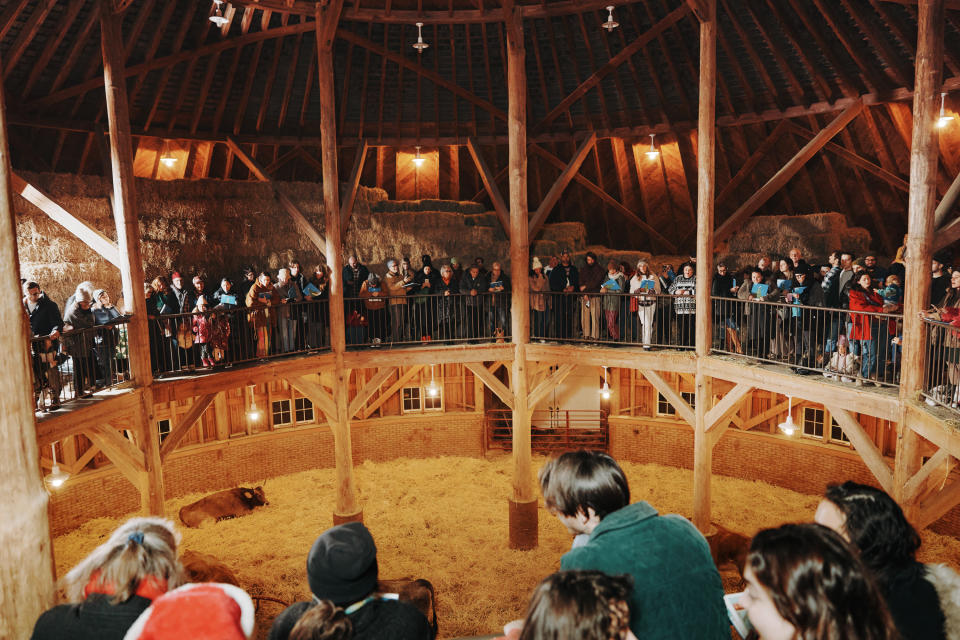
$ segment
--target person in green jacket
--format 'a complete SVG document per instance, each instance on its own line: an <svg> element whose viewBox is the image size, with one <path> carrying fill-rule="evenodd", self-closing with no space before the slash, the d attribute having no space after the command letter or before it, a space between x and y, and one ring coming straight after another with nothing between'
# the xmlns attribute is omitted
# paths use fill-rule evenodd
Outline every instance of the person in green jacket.
<svg viewBox="0 0 960 640"><path fill-rule="evenodd" d="M576 538L572 549L561 557L561 570L598 570L611 575L630 575L634 583L630 597L631 629L636 636L645 640L684 638L703 640L729 640L730 628L725 609L721 579L712 559L707 541L687 519L675 514L661 515L646 501L630 504L629 487L625 475L615 460L605 453L580 450L566 453L547 462L540 471L539 479L546 506Z"/></svg>

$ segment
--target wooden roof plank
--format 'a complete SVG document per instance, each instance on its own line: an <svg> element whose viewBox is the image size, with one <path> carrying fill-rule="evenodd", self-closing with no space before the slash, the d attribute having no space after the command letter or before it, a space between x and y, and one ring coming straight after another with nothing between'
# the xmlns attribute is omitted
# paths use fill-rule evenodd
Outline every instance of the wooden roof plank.
<svg viewBox="0 0 960 640"><path fill-rule="evenodd" d="M28 98L31 92L42 73L47 67L54 54L61 44L75 21L85 3L75 2L69 5L60 23L54 33L53 37L48 40L41 54L34 65L21 92L22 98Z"/></svg>
<svg viewBox="0 0 960 640"><path fill-rule="evenodd" d="M220 53L212 55L208 63L207 69L201 86L201 90L194 106L194 111L190 126L191 133L195 133L197 129L204 110L205 105L216 70Z"/></svg>
<svg viewBox="0 0 960 640"><path fill-rule="evenodd" d="M696 109L692 106L694 101L680 75L675 64L669 48L668 41L662 32L655 37L657 42L667 63L667 68L673 81L675 88L683 103L685 111L685 118L693 119ZM627 6L627 11L637 31L641 32L635 15L634 6ZM645 3L644 6L646 14L651 23L656 23L656 18L649 3ZM671 31L675 31L678 20L669 26ZM659 2L660 7L666 10L665 4ZM682 44L682 36L676 39Z"/></svg>
<svg viewBox="0 0 960 640"><path fill-rule="evenodd" d="M823 129L789 161L718 228L715 234L715 242L722 242L727 238L751 215L755 212L774 194L796 174L798 170L832 138L846 127L859 113L863 106L861 102L856 102L845 110Z"/></svg>
<svg viewBox="0 0 960 640"><path fill-rule="evenodd" d="M769 9L773 18L784 33L799 57L803 66L807 68L814 82L813 88L817 95L819 101L829 100L833 93L832 89L821 73L817 65L808 54L800 40L799 34L788 19L787 21L780 2L774 0L766 0L765 6Z"/></svg>
<svg viewBox="0 0 960 640"><path fill-rule="evenodd" d="M787 0L795 14L802 22L808 35L812 37L822 53L828 60L837 77L844 95L851 98L860 94L860 88L854 78L848 73L832 48L823 35L822 24L814 21L807 12L799 0ZM768 0L768 5L772 6L779 0ZM867 90L876 91L876 87ZM781 22L789 22L782 19Z"/></svg>
<svg viewBox="0 0 960 640"><path fill-rule="evenodd" d="M890 44L888 35L882 32L870 18L865 11L859 11L851 5L850 0L839 0L873 47L879 52L879 56L886 65L886 72L898 86L913 86L912 71L906 71L901 65L905 62L903 55Z"/></svg>
<svg viewBox="0 0 960 640"><path fill-rule="evenodd" d="M639 36L629 45L623 49L607 63L585 80L538 123L529 131L534 135L560 115L568 110L575 102L579 100L604 77L618 67L629 57L635 54L644 46L668 27L688 14L690 10L688 5L684 4L673 11L645 32Z"/></svg>
<svg viewBox="0 0 960 640"><path fill-rule="evenodd" d="M29 45L33 40L55 4L57 0L47 0L37 5L35 9L21 29L15 41L6 52L3 61L3 78L7 79L10 73L17 64Z"/></svg>
<svg viewBox="0 0 960 640"><path fill-rule="evenodd" d="M291 60L287 66L287 75L279 114L277 120L276 129L282 129L288 114L289 105L298 63L300 51L302 46L303 34L298 34L295 42L293 55Z"/></svg>
<svg viewBox="0 0 960 640"><path fill-rule="evenodd" d="M594 133L583 141L550 189L530 219L528 236L532 239L536 237L550 212L557 203L567 186L579 170L590 151L594 149L597 139Z"/></svg>
<svg viewBox="0 0 960 640"><path fill-rule="evenodd" d="M234 81L236 80L242 49L238 48L234 50L234 54L226 75L224 84L221 91L221 96L214 114L211 127L211 132L216 133L219 131L224 111L229 100Z"/></svg>
<svg viewBox="0 0 960 640"><path fill-rule="evenodd" d="M731 10L728 0L720 0L724 9L752 64L769 93L771 103L782 109L784 104L779 94L776 84L774 83L770 74L756 50L749 36L739 21L738 18L740 14Z"/></svg>
<svg viewBox="0 0 960 640"><path fill-rule="evenodd" d="M276 39L274 46L274 50L269 71L266 76L265 83L262 93L260 93L260 100L255 127L255 131L259 133L262 129L270 103L280 61L284 40L282 39Z"/></svg>
<svg viewBox="0 0 960 640"><path fill-rule="evenodd" d="M817 8L820 16L825 21L835 36L841 43L849 56L856 64L862 76L869 86L878 91L882 91L891 88L892 84L886 75L877 74L874 61L866 59L855 45L853 37L839 21L834 11L835 6L832 2L826 3L821 0L812 0Z"/></svg>
<svg viewBox="0 0 960 640"><path fill-rule="evenodd" d="M236 136L240 131L243 120L249 101L257 71L264 41L260 40L255 45L251 60L247 68L247 73L241 98L235 111L233 133Z"/></svg>

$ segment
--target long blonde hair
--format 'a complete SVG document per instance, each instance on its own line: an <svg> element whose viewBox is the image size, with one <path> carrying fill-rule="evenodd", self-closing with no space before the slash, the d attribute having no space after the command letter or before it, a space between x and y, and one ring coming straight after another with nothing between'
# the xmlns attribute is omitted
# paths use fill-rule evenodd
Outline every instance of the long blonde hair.
<svg viewBox="0 0 960 640"><path fill-rule="evenodd" d="M168 591L183 583L183 570L177 555L177 547L180 541L180 536L171 521L154 517L137 517L129 520L113 532L108 541L99 546L64 577L63 584L69 600L76 602L84 600L84 590L95 573L98 585L111 585L115 591L111 599L114 604L127 600L135 594L142 580L149 576L165 581Z"/></svg>

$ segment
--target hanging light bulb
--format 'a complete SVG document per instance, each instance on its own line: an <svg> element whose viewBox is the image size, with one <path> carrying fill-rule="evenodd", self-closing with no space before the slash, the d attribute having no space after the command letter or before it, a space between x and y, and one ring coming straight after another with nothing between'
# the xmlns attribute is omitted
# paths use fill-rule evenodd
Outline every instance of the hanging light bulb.
<svg viewBox="0 0 960 640"><path fill-rule="evenodd" d="M61 470L57 462L56 455L55 442L51 446L53 458L53 465L50 473L44 477L44 484L50 489L58 489L69 479L70 475L69 473Z"/></svg>
<svg viewBox="0 0 960 640"><path fill-rule="evenodd" d="M418 53L421 53L430 46L429 44L424 42L422 36L422 30L423 22L417 22L416 25L418 29L418 35L417 42L412 45L414 49L416 49Z"/></svg>
<svg viewBox="0 0 960 640"><path fill-rule="evenodd" d="M423 165L425 158L422 157L420 152L421 148L420 146L416 146L416 154L412 161L417 168L419 168Z"/></svg>
<svg viewBox="0 0 960 640"><path fill-rule="evenodd" d="M208 18L213 23L218 27L221 27L228 22L227 18L222 15L221 6L224 0L213 0L215 7L215 13Z"/></svg>
<svg viewBox="0 0 960 640"><path fill-rule="evenodd" d="M952 121L954 117L946 114L945 109L945 98L947 94L946 92L941 92L941 104L938 121L937 122L937 127L942 128L946 127L948 123Z"/></svg>
<svg viewBox="0 0 960 640"><path fill-rule="evenodd" d="M791 436L795 434L799 426L794 422L792 414L792 396L788 396L788 414L786 420L778 425L778 427L785 435Z"/></svg>
<svg viewBox="0 0 960 640"><path fill-rule="evenodd" d="M168 145L168 142L164 142L164 143L159 162L169 169L175 166L177 162L177 158L170 153Z"/></svg>
<svg viewBox="0 0 960 640"><path fill-rule="evenodd" d="M249 421L255 423L261 420L263 413L257 406L254 391L254 386L250 385L250 392L251 402L246 414Z"/></svg>
<svg viewBox="0 0 960 640"><path fill-rule="evenodd" d="M651 132L650 137L650 148L646 153L646 157L651 161L657 160L660 152L656 149L655 144L655 134Z"/></svg>
<svg viewBox="0 0 960 640"><path fill-rule="evenodd" d="M619 23L614 20L613 13L614 6L609 4L606 8L609 13L606 21L601 26L609 32L618 27L619 27Z"/></svg>
<svg viewBox="0 0 960 640"><path fill-rule="evenodd" d="M434 365L431 365L431 382L427 385L426 390L428 397L433 398L437 398L440 393L440 388L435 380L434 373Z"/></svg>
<svg viewBox="0 0 960 640"><path fill-rule="evenodd" d="M607 367L603 365L604 375L604 381L603 385L599 391L600 395L603 400L610 400L612 392L609 386L607 378Z"/></svg>

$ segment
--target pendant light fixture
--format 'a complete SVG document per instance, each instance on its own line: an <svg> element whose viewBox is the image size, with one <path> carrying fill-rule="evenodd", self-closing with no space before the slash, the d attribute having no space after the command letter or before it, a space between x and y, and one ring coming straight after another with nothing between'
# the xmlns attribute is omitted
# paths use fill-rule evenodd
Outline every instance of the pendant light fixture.
<svg viewBox="0 0 960 640"><path fill-rule="evenodd" d="M600 395L603 400L610 400L612 392L609 386L607 378L607 366L603 366L604 374L604 380L603 385L599 391Z"/></svg>
<svg viewBox="0 0 960 640"><path fill-rule="evenodd" d="M791 436L795 434L799 426L794 422L792 414L792 396L788 396L788 414L786 420L778 425L778 427L785 435Z"/></svg>
<svg viewBox="0 0 960 640"><path fill-rule="evenodd" d="M608 16L606 21L601 26L609 32L612 32L615 28L619 27L619 23L615 21L613 14L614 5L609 5L605 8L608 10Z"/></svg>
<svg viewBox="0 0 960 640"><path fill-rule="evenodd" d="M213 0L215 7L214 15L213 13L208 19L218 27L221 27L228 22L227 18L222 15L221 5L223 4L223 0Z"/></svg>
<svg viewBox="0 0 960 640"><path fill-rule="evenodd" d="M51 472L44 477L44 484L50 489L58 489L69 479L70 475L69 473L61 470L57 462L56 453L56 442L51 445L53 460Z"/></svg>
<svg viewBox="0 0 960 640"><path fill-rule="evenodd" d="M416 152L415 156L412 161L416 168L420 168L423 164L425 159L421 155L421 148L418 144L416 147Z"/></svg>
<svg viewBox="0 0 960 640"><path fill-rule="evenodd" d="M941 92L941 104L938 121L937 122L937 127L942 128L947 127L948 123L955 119L954 117L946 114L945 109L945 98L947 94L946 92Z"/></svg>
<svg viewBox="0 0 960 640"><path fill-rule="evenodd" d="M653 161L657 160L660 154L655 145L655 132L650 134L650 145L649 149L646 153L647 160Z"/></svg>
<svg viewBox="0 0 960 640"><path fill-rule="evenodd" d="M440 394L440 388L435 380L434 371L434 365L431 365L431 379L429 384L427 385L426 390L427 396L431 398L437 398Z"/></svg>
<svg viewBox="0 0 960 640"><path fill-rule="evenodd" d="M160 159L160 163L166 167L171 168L175 166L177 162L177 158L170 153L168 145L168 142L164 142L163 148Z"/></svg>
<svg viewBox="0 0 960 640"><path fill-rule="evenodd" d="M257 423L262 419L263 412L257 407L254 390L255 388L252 384L249 388L250 398L250 405L246 413L248 420L253 423Z"/></svg>
<svg viewBox="0 0 960 640"><path fill-rule="evenodd" d="M412 45L414 49L416 49L418 53L421 53L430 46L429 44L424 42L422 36L422 27L424 23L418 21L416 24L418 31L418 35L417 42Z"/></svg>

